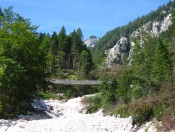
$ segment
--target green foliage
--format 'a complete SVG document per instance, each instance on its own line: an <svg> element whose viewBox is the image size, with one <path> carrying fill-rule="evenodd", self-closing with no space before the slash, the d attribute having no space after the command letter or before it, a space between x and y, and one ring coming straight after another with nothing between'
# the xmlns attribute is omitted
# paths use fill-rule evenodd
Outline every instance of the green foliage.
<svg viewBox="0 0 175 132"><path fill-rule="evenodd" d="M0 26L0 66L0 93L0 97L2 104L2 113L6 113L17 112L18 109L27 107L32 94L36 93L38 89L42 88L42 86L45 82L46 72L46 59L43 53L40 48L40 44L38 43L38 39L35 33L36 26L31 26L29 20L23 18L18 14L17 14L12 11L12 7L8 7L10 8L2 10L3 16L0 20L1 25Z"/></svg>
<svg viewBox="0 0 175 132"><path fill-rule="evenodd" d="M86 108L88 113L92 113L97 111L98 110L102 108L104 109L108 109L111 105L115 104L118 100L117 95L116 97L116 92L117 84L116 80L108 80L103 81L102 85L97 89L99 89L99 93L94 96L86 97L84 100L85 104L87 104L87 108Z"/></svg>
<svg viewBox="0 0 175 132"><path fill-rule="evenodd" d="M137 102L135 103L130 105L130 112L132 116L133 116L137 123L141 124L145 121L150 119L153 114L152 111L153 113L153 104L149 102Z"/></svg>
<svg viewBox="0 0 175 132"><path fill-rule="evenodd" d="M135 102L128 104L129 105L123 104L118 106L117 108L112 111L111 115L119 116L124 118L125 117L132 116L138 124L142 124L145 121L151 119L151 118L153 114L153 104L149 102L143 102L145 101L139 102L140 101L135 101Z"/></svg>
<svg viewBox="0 0 175 132"><path fill-rule="evenodd" d="M163 17L169 14L169 13L173 13L174 15L174 11L170 9L172 9L175 8L175 3L174 1L170 1L166 6L162 6L160 7L155 11L153 11L147 15L140 17L136 19L132 22L129 22L127 25L119 27L107 32L100 40L95 46L93 49L92 54L94 63L97 64L97 65L102 63L104 59L105 55L105 51L110 49L111 48L120 40L121 36L129 38L128 36L129 36L140 27L142 26L142 25L154 20L155 21L161 21L165 18ZM169 35L165 35L168 37L166 38L171 38L167 36L172 36L172 32L174 32L174 28L172 28L172 29L169 33ZM129 50L126 50L125 53L129 54Z"/></svg>
<svg viewBox="0 0 175 132"><path fill-rule="evenodd" d="M130 87L132 84L133 79L132 72L134 72L130 69L124 68L124 69L121 75L120 76L119 80L118 81L118 86L116 92L117 96L125 102L128 102L130 99L130 91L131 87Z"/></svg>
<svg viewBox="0 0 175 132"><path fill-rule="evenodd" d="M158 103L159 101L156 103L153 101L143 101L143 99L140 103L140 101L136 101L131 103L127 105L122 105L117 108L112 114L117 116L118 114L122 117L125 117L132 116L139 125L143 123L145 122L143 121L147 121L153 118L160 119L165 111L167 106L164 106L166 105L162 103Z"/></svg>
<svg viewBox="0 0 175 132"><path fill-rule="evenodd" d="M131 98L135 100L140 98L143 97L143 88L142 87L138 85L134 85L133 87L132 85L131 94Z"/></svg>
<svg viewBox="0 0 175 132"><path fill-rule="evenodd" d="M74 70L79 78L83 79L87 78L92 66L92 61L90 53L86 46L83 42L83 36L80 28L78 30L73 32L69 35L66 35L66 31L64 27L65 26L63 26L59 33L53 32L52 36L51 37L48 35L44 34L40 34L39 39L42 45L41 49L43 49L43 52L44 50L47 57L46 60L47 58L48 73L52 73L50 74L54 77L60 77L60 72L65 70L66 69L70 70Z"/></svg>
<svg viewBox="0 0 175 132"><path fill-rule="evenodd" d="M159 91L163 85L167 85L171 87L175 86L174 75L174 67L172 68L175 59L174 55L175 51L174 45L175 39L175 31L174 33L175 24L174 9L169 8L175 8L175 1L170 1L167 6L161 6L158 10L153 12L146 16L139 18L133 22L127 25L113 30L107 33L100 41L95 47L93 51L93 60L96 64L100 64L104 58L106 50L114 46L121 36L128 37L134 31L140 27L147 22L155 20L162 21L167 14L172 13L173 17L172 24L167 32L163 33L159 36L153 37L146 33L142 32L141 36L144 43L142 43L139 37L134 40L135 44L132 48L131 60L129 64L123 63L122 69L120 73L113 78L109 78L109 74L105 68L103 70L107 73L100 72L101 76L104 81L100 88L100 93L96 99L95 97L89 101L92 111L97 110L100 108L110 109L110 107L113 107L112 114L121 116L126 117L130 115L134 117L137 123L141 124L145 121L155 117L160 119L161 115L170 109L172 111L174 103L173 104L174 96L169 97L164 92L160 95L159 99L151 100L153 95L160 92ZM166 90L174 91L175 90L171 88ZM166 95L163 102L161 98ZM99 105L95 104L94 102L99 103ZM113 80L117 80L114 84ZM169 101L172 103L167 103L167 100ZM115 108L112 106L116 104Z"/></svg>
<svg viewBox="0 0 175 132"><path fill-rule="evenodd" d="M80 97L84 95L93 94L98 92L99 91L98 86L88 86L74 85L76 86L69 85L71 86L67 85L63 86L64 85L54 85L54 86L51 90L52 93L62 93L64 98L67 99L78 97Z"/></svg>
<svg viewBox="0 0 175 132"><path fill-rule="evenodd" d="M119 106L111 112L111 115L119 116L125 118L129 116L130 114L128 109L129 109L127 105L121 105Z"/></svg>
<svg viewBox="0 0 175 132"><path fill-rule="evenodd" d="M160 119L160 118L165 110L166 109L165 105L160 103L161 104L159 104L155 106L154 105L153 111L153 115L156 119Z"/></svg>
<svg viewBox="0 0 175 132"><path fill-rule="evenodd" d="M100 88L101 108L108 109L104 106L111 107L114 98L116 102L122 104L117 104L116 109L112 110L112 114L117 115L119 114L122 117L126 117L130 115L136 120L136 122L140 124L147 120L151 119L153 117L160 117L165 108L164 104L158 105L153 102L155 101L146 101L147 97L150 97L153 93L158 92L160 87L162 83L169 79L171 72L172 74L171 63L171 57L168 50L168 46L163 42L163 38L152 38L146 34L144 46L143 44L142 48L137 42L134 47L133 52L131 58L131 65L123 66L120 74L116 77L117 83L113 83L116 84L108 83L114 79L106 79ZM157 72L154 71L157 70Z"/></svg>
<svg viewBox="0 0 175 132"><path fill-rule="evenodd" d="M159 39L157 44L156 47L154 56L153 71L153 75L155 79L159 82L161 82L165 80L168 80L168 78L171 72L171 64L170 55L168 51L167 45L165 45L165 43L161 40Z"/></svg>
<svg viewBox="0 0 175 132"><path fill-rule="evenodd" d="M86 97L83 102L87 105L86 107L87 113L93 113L99 110L102 106L101 96L99 95L94 96Z"/></svg>
<svg viewBox="0 0 175 132"><path fill-rule="evenodd" d="M100 93L102 97L103 105L104 108L107 107L113 103L115 103L117 101L116 92L117 84L116 80L112 80L108 81L106 80L104 81L103 81L102 85L100 87Z"/></svg>
<svg viewBox="0 0 175 132"><path fill-rule="evenodd" d="M73 92L76 90L71 89L67 89L64 93L64 97L67 99L69 99L73 97L75 97L76 92Z"/></svg>
<svg viewBox="0 0 175 132"><path fill-rule="evenodd" d="M92 63L90 53L88 50L83 50L80 55L80 67L81 65L79 72L79 76L82 80L82 78L87 78L88 73L91 69Z"/></svg>
<svg viewBox="0 0 175 132"><path fill-rule="evenodd" d="M58 99L59 97L55 94L54 94L51 92L45 92L41 91L37 93L37 96L42 98L45 99Z"/></svg>
<svg viewBox="0 0 175 132"><path fill-rule="evenodd" d="M163 38L157 37L151 37L147 35L147 37L144 37L145 41L145 42L142 48L140 47L138 43L137 42L133 48L133 52L131 56L131 62L132 66L131 66L129 75L130 78L127 80L125 79L129 76L124 76L124 78L123 80L125 85L125 82L130 82L130 85L136 86L140 88L138 89L137 87L136 89L133 87L131 91L132 94L135 91L135 92L139 90L140 91L140 95L145 95L157 90L161 83L164 81L168 80L172 71L171 64L172 66L171 58L170 54L168 50L168 45L163 42ZM125 86L122 87L129 87L129 85ZM125 88L125 91L130 91ZM132 96L129 95L131 98L133 95Z"/></svg>

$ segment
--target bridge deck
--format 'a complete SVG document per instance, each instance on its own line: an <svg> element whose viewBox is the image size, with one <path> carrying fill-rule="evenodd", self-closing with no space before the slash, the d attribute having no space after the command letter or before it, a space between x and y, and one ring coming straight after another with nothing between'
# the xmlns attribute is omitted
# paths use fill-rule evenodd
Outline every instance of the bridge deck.
<svg viewBox="0 0 175 132"><path fill-rule="evenodd" d="M99 85L103 82L102 81L92 80L69 80L57 79L53 79L49 81L55 84L68 85Z"/></svg>

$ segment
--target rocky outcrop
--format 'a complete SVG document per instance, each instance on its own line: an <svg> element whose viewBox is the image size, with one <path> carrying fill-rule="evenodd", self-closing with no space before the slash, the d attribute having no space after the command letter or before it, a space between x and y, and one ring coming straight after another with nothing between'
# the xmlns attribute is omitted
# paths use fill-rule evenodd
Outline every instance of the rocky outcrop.
<svg viewBox="0 0 175 132"><path fill-rule="evenodd" d="M157 36L161 34L163 32L167 31L169 27L172 23L172 16L173 15L169 14L165 17L164 17L163 21L152 21L145 24L133 32L128 38L124 37L121 37L119 41L117 42L115 46L107 51L106 52L107 57L106 62L108 66L110 66L114 63L122 64L123 58L127 56L128 58L129 59L131 55L133 49L132 49L135 44L133 40L139 37L140 39L140 44L143 45L144 43L142 34L145 32L151 35L152 36Z"/></svg>
<svg viewBox="0 0 175 132"><path fill-rule="evenodd" d="M157 36L161 34L161 33L166 31L172 23L172 15L170 14L166 16L163 20L164 21L157 21L149 22L145 24L141 27L137 29L137 30L132 33L131 37L134 38L135 38L141 35L141 32L145 32L148 33L153 36Z"/></svg>
<svg viewBox="0 0 175 132"><path fill-rule="evenodd" d="M83 42L85 43L87 47L94 47L99 41L99 37L93 36L91 36L86 40Z"/></svg>
<svg viewBox="0 0 175 132"><path fill-rule="evenodd" d="M116 44L115 46L108 51L107 56L108 54L107 59L107 64L111 65L115 60L115 63L119 63L120 65L122 58L123 60L124 54L124 53L128 52L130 48L130 41L129 43L128 38L124 37L122 37Z"/></svg>

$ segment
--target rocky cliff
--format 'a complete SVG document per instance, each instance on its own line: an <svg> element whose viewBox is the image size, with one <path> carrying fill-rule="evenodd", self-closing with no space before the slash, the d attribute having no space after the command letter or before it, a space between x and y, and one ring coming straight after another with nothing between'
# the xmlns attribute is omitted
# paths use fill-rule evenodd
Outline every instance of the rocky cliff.
<svg viewBox="0 0 175 132"><path fill-rule="evenodd" d="M151 35L152 36L157 36L161 34L163 32L167 31L169 27L172 23L172 16L173 15L169 14L167 16L166 15L162 21L151 21L145 24L134 31L130 36L126 37L122 36L113 48L112 48L105 52L107 57L106 62L108 66L112 65L113 63L117 63L121 64L123 60L123 58L127 56L129 59L130 54L132 53L132 49L134 45L134 39L139 37L140 39L140 44L142 45L144 43L142 37L142 33L145 32Z"/></svg>

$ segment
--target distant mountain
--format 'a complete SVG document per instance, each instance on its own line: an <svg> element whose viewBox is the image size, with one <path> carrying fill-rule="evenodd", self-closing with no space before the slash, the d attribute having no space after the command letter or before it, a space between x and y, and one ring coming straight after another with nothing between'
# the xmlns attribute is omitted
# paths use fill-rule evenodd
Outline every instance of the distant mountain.
<svg viewBox="0 0 175 132"><path fill-rule="evenodd" d="M175 16L173 14L175 10L175 0L172 0L174 1L170 1L167 5L160 6L157 10L152 12L147 15L138 18L132 22L130 22L126 25L121 27L116 28L113 30L107 32L94 47L92 53L93 59L96 64L99 64L104 62L110 65L114 63L121 64L123 63L123 58L129 58L132 51L132 48L134 44L134 39L136 38L140 38L140 44L143 44L142 32L147 33L152 36L158 36L165 32L169 30L169 27L173 24L172 20Z"/></svg>
<svg viewBox="0 0 175 132"><path fill-rule="evenodd" d="M92 47L91 48L95 46L99 41L99 37L94 36L90 36L89 38L84 41L84 42L87 46L88 48Z"/></svg>

